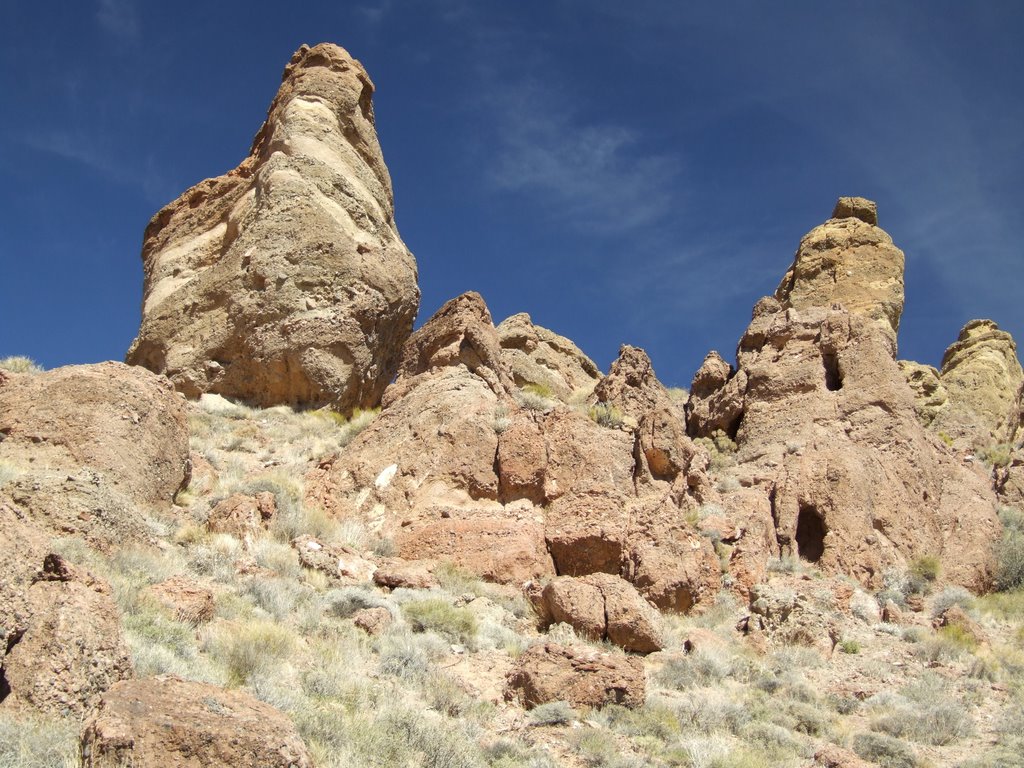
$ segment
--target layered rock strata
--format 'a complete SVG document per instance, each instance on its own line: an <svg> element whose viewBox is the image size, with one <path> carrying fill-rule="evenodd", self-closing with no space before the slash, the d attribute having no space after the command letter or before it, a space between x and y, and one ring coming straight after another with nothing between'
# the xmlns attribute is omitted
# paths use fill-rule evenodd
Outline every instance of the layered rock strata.
<svg viewBox="0 0 1024 768"><path fill-rule="evenodd" d="M246 160L227 174L200 182L156 214L146 229L142 254L145 274L142 324L126 360L166 375L189 398L210 391L263 406L329 404L342 411L375 406L397 367L402 345L411 332L419 300L416 264L395 228L392 186L377 139L372 102L373 84L361 64L336 45L301 46L285 69L283 81Z"/></svg>

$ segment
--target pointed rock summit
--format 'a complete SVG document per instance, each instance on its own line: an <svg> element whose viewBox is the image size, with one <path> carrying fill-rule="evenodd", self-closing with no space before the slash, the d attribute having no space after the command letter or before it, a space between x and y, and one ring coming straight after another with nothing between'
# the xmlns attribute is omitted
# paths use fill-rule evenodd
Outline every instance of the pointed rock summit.
<svg viewBox="0 0 1024 768"><path fill-rule="evenodd" d="M801 241L793 263L774 294L784 308L828 307L836 302L852 313L866 316L883 328L894 345L904 304L904 253L894 245L890 236L877 226L877 209L874 202L858 197L840 197L831 218L805 235Z"/></svg>
<svg viewBox="0 0 1024 768"><path fill-rule="evenodd" d="M372 103L373 85L363 66L339 46L301 46L286 67L282 83L247 158L228 174L200 182L156 214L146 229L142 254L145 276L142 324L126 360L166 375L187 397L215 393L261 405L332 405L339 410L375 406L397 368L403 344L410 335L419 300L416 263L395 228L391 181L376 136Z"/></svg>

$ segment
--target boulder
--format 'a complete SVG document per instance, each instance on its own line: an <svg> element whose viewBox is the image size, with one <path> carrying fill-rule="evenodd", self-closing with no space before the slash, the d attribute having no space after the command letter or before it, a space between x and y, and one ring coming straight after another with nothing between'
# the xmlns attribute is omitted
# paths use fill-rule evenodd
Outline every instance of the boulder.
<svg viewBox="0 0 1024 768"><path fill-rule="evenodd" d="M596 640L606 640L628 651L646 653L662 650L665 645L659 613L647 603L630 583L617 576L601 573L596 573L582 577L560 577L553 580L530 598L545 626L555 623L569 623L580 635Z"/></svg>
<svg viewBox="0 0 1024 768"><path fill-rule="evenodd" d="M506 680L506 699L517 699L528 709L553 701L565 701L575 707L599 708L609 704L616 704L630 708L637 708L645 702L645 679L643 662L639 658L599 652L589 648L564 646L554 643L545 643L532 646L519 657Z"/></svg>
<svg viewBox="0 0 1024 768"><path fill-rule="evenodd" d="M141 327L126 360L166 375L190 399L208 391L261 405L329 405L343 412L376 406L397 368L403 344L410 334L419 303L416 264L395 227L392 186L376 136L372 99L374 87L363 66L337 45L302 46L293 56L248 157L227 174L200 182L156 214L146 228L142 255L145 277Z"/></svg>
<svg viewBox="0 0 1024 768"><path fill-rule="evenodd" d="M358 610L352 616L353 624L371 636L378 636L388 629L394 621L394 618L389 610L384 607L371 607Z"/></svg>
<svg viewBox="0 0 1024 768"><path fill-rule="evenodd" d="M516 386L520 388L531 385L549 390L557 398L566 401L576 392L589 392L601 378L600 369L572 341L540 326L535 325L527 313L519 313L508 318L496 327L504 365L510 373Z"/></svg>
<svg viewBox="0 0 1024 768"><path fill-rule="evenodd" d="M438 580L433 573L434 563L421 559L414 561L406 561L400 558L388 558L381 561L373 574L373 582L379 586L389 589L407 588L412 589L428 589L439 586Z"/></svg>
<svg viewBox="0 0 1024 768"><path fill-rule="evenodd" d="M300 564L305 568L321 572L333 580L351 584L364 583L372 579L376 570L376 565L351 547L339 544L324 543L309 535L302 535L292 540L291 545L296 550Z"/></svg>
<svg viewBox="0 0 1024 768"><path fill-rule="evenodd" d="M151 535L145 516L169 512L176 492L187 484L189 476L188 428L185 401L173 391L166 379L139 368L111 362L92 365L69 366L35 374L11 376L0 389L0 459L20 469L20 474L3 489L31 518L35 524L57 535L80 535L99 547L134 539L144 540Z"/></svg>
<svg viewBox="0 0 1024 768"><path fill-rule="evenodd" d="M904 303L904 253L893 244L891 237L877 226L877 214L874 203L860 198L840 198L830 219L807 234L801 241L792 265L782 280L775 294L783 308L800 310L812 307L828 307L837 303L852 314L865 317L879 328L894 347Z"/></svg>
<svg viewBox="0 0 1024 768"><path fill-rule="evenodd" d="M263 491L254 495L234 494L216 504L211 511L207 520L207 528L212 533L227 533L243 541L248 536L254 536L266 530L277 513L276 500L273 493L269 491Z"/></svg>
<svg viewBox="0 0 1024 768"><path fill-rule="evenodd" d="M211 590L181 576L175 576L146 588L145 593L167 609L177 621L193 624L206 623L213 619L215 607L214 596Z"/></svg>
<svg viewBox="0 0 1024 768"><path fill-rule="evenodd" d="M37 564L38 572L23 597L27 615L19 623L23 626L9 634L0 666L0 701L4 707L31 710L57 716L81 715L92 696L133 675L131 656L123 635L120 615L109 584L51 553Z"/></svg>
<svg viewBox="0 0 1024 768"><path fill-rule="evenodd" d="M187 681L170 675L153 678L121 682L101 696L83 724L80 739L82 764L91 768L116 768L127 765L143 768L234 768L240 766L259 766L263 768L312 768L312 759L290 719L283 713L240 690L228 691L209 684Z"/></svg>

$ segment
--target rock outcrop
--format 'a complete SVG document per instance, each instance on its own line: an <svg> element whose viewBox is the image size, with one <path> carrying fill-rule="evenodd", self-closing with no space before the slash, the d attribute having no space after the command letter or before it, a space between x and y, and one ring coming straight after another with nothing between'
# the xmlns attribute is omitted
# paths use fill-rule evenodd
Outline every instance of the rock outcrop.
<svg viewBox="0 0 1024 768"><path fill-rule="evenodd" d="M260 766L264 768L312 768L313 762L294 726L285 714L241 691L228 691L208 684L182 680L171 676L122 682L114 686L100 698L84 723L80 739L82 765L91 768L117 768L126 764L142 768L236 768L240 766Z"/></svg>
<svg viewBox="0 0 1024 768"><path fill-rule="evenodd" d="M145 515L168 513L176 492L187 484L189 473L188 429L184 399L173 390L165 379L139 368L111 362L92 365L70 366L30 375L12 375L0 387L0 459L18 469L18 476L3 489L37 525L56 535L79 534L98 546L148 537Z"/></svg>
<svg viewBox="0 0 1024 768"><path fill-rule="evenodd" d="M143 248L145 279L141 327L126 360L168 376L178 389L192 398L209 391L258 404L329 404L341 411L375 406L397 367L403 343L410 334L419 299L416 264L395 228L392 187L376 136L372 103L373 84L361 64L336 45L301 46L285 69L283 81L247 158L231 172L199 183L155 215L146 229Z"/></svg>
<svg viewBox="0 0 1024 768"><path fill-rule="evenodd" d="M504 364L509 371L515 384L520 388L529 385L545 388L565 402L576 392L588 393L602 377L599 369L571 340L533 323L527 313L521 313L509 317L496 327Z"/></svg>
<svg viewBox="0 0 1024 768"><path fill-rule="evenodd" d="M6 628L5 654L0 659L0 706L61 716L82 714L90 698L133 674L130 654L122 630L120 616L109 585L51 553L40 560L29 559L24 552L7 552L4 559L20 562L22 574L28 564L34 563L37 570L29 584L16 583L15 612L3 620L13 624ZM14 540L29 538L30 546L34 537L23 528ZM19 527L8 518L3 525L4 530Z"/></svg>
<svg viewBox="0 0 1024 768"><path fill-rule="evenodd" d="M801 240L794 262L782 280L775 294L784 309L792 308L827 307L837 302L852 313L865 316L879 326L894 345L904 302L904 255L893 243L891 237L877 226L876 204L863 198L843 197L837 202L831 218L811 231Z"/></svg>
<svg viewBox="0 0 1024 768"><path fill-rule="evenodd" d="M646 684L643 663L639 658L598 652L590 648L564 646L554 643L546 643L533 646L521 655L507 678L506 698L518 698L524 707L531 708L552 701L565 701L573 706L599 708L612 703L635 709L643 704Z"/></svg>
<svg viewBox="0 0 1024 768"><path fill-rule="evenodd" d="M570 624L580 635L596 640L606 640L628 651L643 653L655 652L666 647L658 612L643 599L633 586L618 576L604 573L595 573L581 578L558 577L542 587L537 586L527 594L545 626L562 622Z"/></svg>
<svg viewBox="0 0 1024 768"><path fill-rule="evenodd" d="M691 435L709 437L711 429L724 429L737 445L738 473L767 497L780 550L855 577L868 586L880 586L882 574L927 554L942 557L946 579L978 590L989 586L992 570L991 543L999 538L999 525L993 511L995 500L985 473L955 457L936 436L925 430L917 419L913 395L896 361L894 340L902 302L903 256L884 232L858 218L833 219L804 238L796 261L777 298L761 299L738 348L736 369L726 369L719 357L709 357L696 377L689 406ZM835 280L817 281L825 261L811 269L805 255L828 259Z"/></svg>
<svg viewBox="0 0 1024 768"><path fill-rule="evenodd" d="M721 583L719 561L710 544L687 520L703 502L717 498L706 474L708 454L693 444L643 351L626 346L590 402L623 414L622 423L600 424L585 413L555 401L541 410L521 403L496 330L481 296L470 293L449 301L407 342L398 377L385 393L380 417L336 457L327 459L307 477L308 500L343 518L358 517L376 533L393 538L402 558L452 562L490 580L515 583L546 576L608 573L627 579L660 608L684 611L714 595Z"/></svg>
<svg viewBox="0 0 1024 768"><path fill-rule="evenodd" d="M995 443L1011 443L1020 422L1019 398L1024 379L1013 338L990 320L973 320L965 325L956 341L946 351L939 371L912 363L901 363L915 393L919 411L925 414L925 420L934 430L943 432L952 439L967 438L977 448L983 448Z"/></svg>

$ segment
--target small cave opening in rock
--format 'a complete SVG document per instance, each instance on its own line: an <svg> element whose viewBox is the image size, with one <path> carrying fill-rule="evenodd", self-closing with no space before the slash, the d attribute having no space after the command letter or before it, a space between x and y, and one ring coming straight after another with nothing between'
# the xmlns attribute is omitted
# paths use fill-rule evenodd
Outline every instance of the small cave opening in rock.
<svg viewBox="0 0 1024 768"><path fill-rule="evenodd" d="M838 357L835 353L823 352L822 358L825 376L825 382L827 390L832 391L837 391L841 389L843 385L843 380L839 365Z"/></svg>
<svg viewBox="0 0 1024 768"><path fill-rule="evenodd" d="M819 561L824 553L824 541L827 530L823 519L819 512L813 507L808 505L801 505L797 520L796 537L797 553L800 558L812 563Z"/></svg>
<svg viewBox="0 0 1024 768"><path fill-rule="evenodd" d="M12 693L11 688L5 673L4 664L4 659L0 657L0 704ZM4 656L8 655L22 638L24 630L11 633L7 641Z"/></svg>

